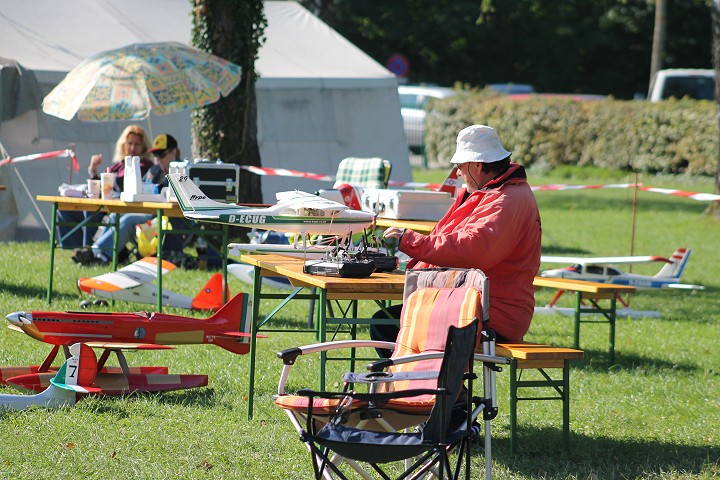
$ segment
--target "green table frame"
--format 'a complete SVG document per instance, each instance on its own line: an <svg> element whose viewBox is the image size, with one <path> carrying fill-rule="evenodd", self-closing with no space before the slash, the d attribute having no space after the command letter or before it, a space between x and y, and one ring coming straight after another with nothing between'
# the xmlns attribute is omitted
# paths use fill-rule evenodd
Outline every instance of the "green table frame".
<svg viewBox="0 0 720 480"><path fill-rule="evenodd" d="M62 239L58 237L56 227L61 224L57 221L57 210L66 210L111 213L116 213L115 223L101 222L89 222L85 220L77 224L73 223L69 235L79 228L91 225L114 227L113 243L112 266L113 271L117 269L118 245L118 228L120 216L124 213L156 214L159 219L164 216L179 218L184 217L177 203L155 202L126 202L116 199L110 200L42 195L37 197L38 201L52 202L49 268L47 294L46 298L49 305L52 301L53 292L54 260L55 250ZM158 241L157 256L158 260L157 291L157 311L162 312L162 300L163 280L162 269L162 246L164 235L171 235L190 234L209 237L220 236L221 240L220 250L222 261L223 285L223 303L227 302L227 260L228 226L223 224L221 230L191 229L183 229L163 230L162 222L158 222Z"/></svg>

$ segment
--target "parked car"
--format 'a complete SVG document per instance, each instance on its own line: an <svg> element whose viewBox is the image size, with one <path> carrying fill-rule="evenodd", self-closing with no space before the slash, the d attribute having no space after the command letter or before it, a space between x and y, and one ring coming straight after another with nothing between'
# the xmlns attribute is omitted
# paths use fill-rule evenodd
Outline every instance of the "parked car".
<svg viewBox="0 0 720 480"><path fill-rule="evenodd" d="M409 148L413 153L420 154L424 145L424 131L425 107L430 98L436 98L440 99L449 97L459 93L451 88L435 86L399 86L398 91L400 99L401 113Z"/></svg>
<svg viewBox="0 0 720 480"><path fill-rule="evenodd" d="M701 100L714 100L715 96L715 74L713 69L665 69L657 71L651 83L647 98L652 102L658 102L673 97L680 99L684 97Z"/></svg>
<svg viewBox="0 0 720 480"><path fill-rule="evenodd" d="M506 83L487 84L487 87L499 93L506 94L532 94L536 92L533 85L528 84Z"/></svg>

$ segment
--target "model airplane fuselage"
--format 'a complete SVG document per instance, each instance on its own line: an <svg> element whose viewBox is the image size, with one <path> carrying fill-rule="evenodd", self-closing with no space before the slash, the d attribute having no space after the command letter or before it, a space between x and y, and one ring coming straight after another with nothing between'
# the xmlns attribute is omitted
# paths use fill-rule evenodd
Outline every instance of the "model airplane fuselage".
<svg viewBox="0 0 720 480"><path fill-rule="evenodd" d="M354 232L358 232L370 226L374 220L374 215L369 212L351 209L345 205L300 191L277 193L278 204L265 208L255 208L226 204L209 199L192 181L188 176L177 174L168 174L167 178L174 192L184 216L194 220L252 227L283 232L316 235L347 235Z"/></svg>
<svg viewBox="0 0 720 480"><path fill-rule="evenodd" d="M541 262L574 263L569 267L542 271L539 276L555 278L565 278L578 280L634 286L638 288L669 288L692 289L703 289L703 286L684 284L680 283L680 279L689 259L691 250L684 248L676 250L669 259L651 256L605 257L586 258L580 257L567 257L541 256ZM650 262L657 262L658 260L665 263L658 273L653 276L627 273L619 269L614 265Z"/></svg>
<svg viewBox="0 0 720 480"><path fill-rule="evenodd" d="M97 313L30 311L20 311L6 315L11 328L22 332L37 340L54 345L68 345L80 342L96 348L119 349L143 349L164 348L168 345L193 344L214 344L238 354L246 354L249 350L250 320L247 314L249 299L248 294L240 293L234 297L214 315L206 319L200 319L169 314L140 312L134 313Z"/></svg>

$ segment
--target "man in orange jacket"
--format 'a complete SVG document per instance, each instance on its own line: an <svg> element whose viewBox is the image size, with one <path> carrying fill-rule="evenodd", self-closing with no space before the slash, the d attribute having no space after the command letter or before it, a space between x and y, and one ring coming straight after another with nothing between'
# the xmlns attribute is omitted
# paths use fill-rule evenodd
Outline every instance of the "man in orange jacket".
<svg viewBox="0 0 720 480"><path fill-rule="evenodd" d="M398 249L412 258L407 269L440 267L475 268L483 271L489 279L490 311L490 326L502 340L521 341L529 327L535 305L533 280L539 268L541 251L541 224L538 206L528 183L524 167L510 161L511 152L504 149L495 130L485 125L471 125L458 133L456 151L451 161L459 170L466 187L460 190L452 206L427 236L411 230L392 227L386 230L384 236L398 240ZM395 341L398 329L393 326L371 325L371 337L376 340ZM390 313L399 317L401 305L396 305ZM385 316L381 311L377 316Z"/></svg>

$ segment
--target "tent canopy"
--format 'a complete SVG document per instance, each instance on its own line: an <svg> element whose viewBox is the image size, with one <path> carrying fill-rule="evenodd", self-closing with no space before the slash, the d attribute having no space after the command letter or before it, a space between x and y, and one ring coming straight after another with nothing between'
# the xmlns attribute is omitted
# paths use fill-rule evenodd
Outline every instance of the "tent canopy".
<svg viewBox="0 0 720 480"><path fill-rule="evenodd" d="M265 1L265 14L268 21L264 42L257 61L258 141L263 166L335 175L339 162L346 157L380 157L392 161L393 180L410 181L411 171L394 75L294 1ZM34 0L30 2L0 0L0 27L4 33L0 48L0 57L13 59L35 74L44 96L73 68L90 55L134 43L172 41L190 44L192 7L187 0L122 0ZM75 119L68 122L43 114L38 103L36 109L0 125L0 140L13 156L63 149L74 143L81 166L79 182L84 181L83 172L92 153L103 153L106 159L111 158L115 140L126 124L121 122L90 124ZM54 194L59 180L68 181L65 163L59 161L56 174L29 183L25 192L16 191L15 181L11 181L21 223L26 221L42 226L33 209L25 208L30 194ZM151 134L169 132L178 139L183 157L192 158L189 111L161 117L150 115ZM275 191L293 189L311 191L332 186L316 181L282 177L262 177L264 201L273 202ZM45 216L49 218L49 209L41 205Z"/></svg>

